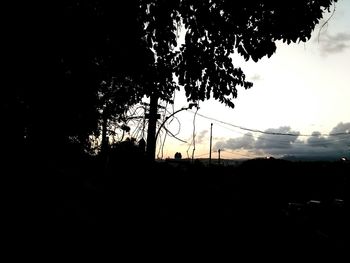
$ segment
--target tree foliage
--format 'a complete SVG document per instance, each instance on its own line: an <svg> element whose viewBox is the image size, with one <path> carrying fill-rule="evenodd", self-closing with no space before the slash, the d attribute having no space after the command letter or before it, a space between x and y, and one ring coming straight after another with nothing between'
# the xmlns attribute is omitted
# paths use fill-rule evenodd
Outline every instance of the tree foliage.
<svg viewBox="0 0 350 263"><path fill-rule="evenodd" d="M237 53L248 59L256 61L265 56L270 57L276 50L276 41L281 40L288 43L307 41L323 14L336 0L296 0L287 2L274 0L248 0L242 1L220 0L128 0L122 1L100 0L68 0L64 1L50 1L40 6L32 6L28 3L28 9L19 13L23 21L19 27L19 51L26 54L23 66L27 76L35 83L31 86L22 85L10 105L20 105L21 116L26 116L26 120L21 120L22 139L25 132L27 140L37 138L56 139L58 144L73 138L83 144L87 144L89 134L99 130L98 124L102 117L100 109L107 109L109 117L116 118L124 113L129 106L141 101L143 96L156 96L163 100L171 102L174 91L183 85L189 102L195 102L212 97L229 106L234 108L233 99L237 97L237 87L251 88L253 84L246 80L246 76L239 66L235 65L231 55ZM185 44L178 46L179 30L185 29ZM22 39L30 39L29 43L23 44Z"/></svg>
<svg viewBox="0 0 350 263"><path fill-rule="evenodd" d="M276 50L275 41L282 40L287 43L305 41L310 39L312 31L322 17L324 11L329 9L332 3L337 1L328 0L310 1L301 0L285 2L274 0L269 1L263 0L232 1L226 0L205 0L201 1L191 0L176 0L170 5L165 1L146 1L149 7L150 24L154 24L149 33L152 37L156 52L163 58L173 55L175 59L172 64L173 70L179 78L179 84L184 85L188 101L208 100L211 96L230 107L234 107L232 100L237 97L237 85L248 89L252 86L251 82L246 81L245 75L241 68L235 66L230 55L237 52L247 60L251 59L257 61L265 56L270 57ZM179 52L173 50L173 46L176 46L176 26L180 21L186 29L185 44L181 47ZM174 90L170 88L165 91L166 99ZM171 74L167 70L165 75Z"/></svg>

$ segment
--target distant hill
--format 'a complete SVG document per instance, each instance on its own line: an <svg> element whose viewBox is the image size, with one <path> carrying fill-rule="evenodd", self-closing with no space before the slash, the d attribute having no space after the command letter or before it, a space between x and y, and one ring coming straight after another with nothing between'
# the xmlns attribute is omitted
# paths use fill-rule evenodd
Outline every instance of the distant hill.
<svg viewBox="0 0 350 263"><path fill-rule="evenodd" d="M342 158L335 156L300 156L286 155L288 156L283 156L281 159L292 161L338 161Z"/></svg>
<svg viewBox="0 0 350 263"><path fill-rule="evenodd" d="M225 166L235 166L239 165L243 162L249 160L248 158L243 158L245 159L222 159L220 160L220 164L224 165ZM169 158L165 160L166 162L175 163L191 163L192 161L193 160L188 158L180 159L175 159ZM195 158L194 161L195 162L207 165L209 164L209 158ZM215 165L219 164L219 161L218 159L212 159L211 162L211 164Z"/></svg>

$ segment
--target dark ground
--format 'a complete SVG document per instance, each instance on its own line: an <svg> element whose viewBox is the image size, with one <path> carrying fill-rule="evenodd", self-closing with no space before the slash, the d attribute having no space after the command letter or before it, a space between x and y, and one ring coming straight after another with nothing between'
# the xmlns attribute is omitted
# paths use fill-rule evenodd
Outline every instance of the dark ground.
<svg viewBox="0 0 350 263"><path fill-rule="evenodd" d="M183 255L206 258L210 256L214 258L224 255L230 259L235 259L240 255L248 258L253 257L299 258L307 256L313 259L330 256L333 262L337 262L336 258L348 250L349 226L346 210L348 211L349 163L334 162L330 163L296 163L278 160L257 160L245 162L240 167L224 167L220 166L206 167L198 163L157 163L152 165L142 162L113 161L113 165L106 166L96 159L88 159L70 165L50 164L39 170L37 174L14 175L15 180L11 179L10 193L7 200L10 238L15 243L20 240L29 244L39 239L44 247L57 242L66 247L75 247L79 244L86 244L93 247L99 244L110 245L121 253L125 253L132 257L146 255L158 256L163 254L169 259ZM18 167L19 170L24 171L24 167ZM320 202L308 202L314 200Z"/></svg>

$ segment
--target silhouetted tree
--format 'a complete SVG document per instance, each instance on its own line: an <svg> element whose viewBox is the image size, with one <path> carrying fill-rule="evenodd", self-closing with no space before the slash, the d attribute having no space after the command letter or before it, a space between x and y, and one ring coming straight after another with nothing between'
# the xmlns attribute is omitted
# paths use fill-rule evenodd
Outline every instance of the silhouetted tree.
<svg viewBox="0 0 350 263"><path fill-rule="evenodd" d="M181 159L182 158L182 154L180 152L176 152L174 156L175 159Z"/></svg>
<svg viewBox="0 0 350 263"><path fill-rule="evenodd" d="M256 61L267 55L269 57L276 51L275 41L282 40L288 43L309 40L312 32L325 10L329 10L331 4L338 1L327 0L311 1L299 0L286 3L279 1L252 0L246 1L214 0L194 1L196 0L156 1L141 1L145 13L146 33L148 44L155 52L156 57L155 66L157 67L158 77L151 92L145 94L151 97L150 119L148 133L148 155L154 159L155 147L155 141L154 134L156 118L156 107L158 99L170 101L173 93L177 87L174 83L172 74L176 73L180 85L184 85L188 101L195 102L213 97L230 107L234 107L232 100L237 97L237 86L242 86L247 89L251 87L252 83L247 81L242 70L234 65L231 57L232 53L237 52L247 60L251 58ZM175 49L177 42L176 35L179 25L183 25L186 29L185 43L179 50Z"/></svg>
<svg viewBox="0 0 350 263"><path fill-rule="evenodd" d="M128 116L128 110L142 99L138 93L134 90L141 89L140 85L129 78L119 79L115 77L110 81L102 81L98 91L98 109L100 116L100 125L98 126L102 128L101 151L108 147L109 141L108 135L114 135L116 128L120 131L129 132L130 128L127 124L130 116ZM99 134L97 131L97 137Z"/></svg>
<svg viewBox="0 0 350 263"><path fill-rule="evenodd" d="M313 30L325 11L338 0L298 0L289 2L257 0L238 1L222 0L135 0L119 1L97 0L70 0L66 1L52 1L41 6L33 6L27 4L29 8L19 14L23 19L19 31L21 37L34 40L23 48L26 55L23 67L35 85L26 88L15 101L12 105L20 104L27 117L23 122L21 137L25 130L26 140L34 146L40 144L45 148L48 141L53 142L57 148L74 141L85 147L89 145L89 135L102 129L103 125L98 124L123 114L129 106L140 101L144 95L150 97L150 106L147 145L147 153L150 158L155 158L155 141L158 99L171 102L174 91L179 88L179 84L184 86L188 101L195 102L213 97L230 107L234 107L232 100L237 97L237 86L251 87L252 83L246 80L244 72L233 63L231 54L237 52L247 60L252 59L256 61L265 56L270 57L276 50L275 41L282 40L287 43L305 41L309 39ZM181 28L185 29L185 44L177 49L178 34ZM177 75L178 85L174 80Z"/></svg>
<svg viewBox="0 0 350 263"><path fill-rule="evenodd" d="M139 83L146 83L142 74L147 74L146 65L152 64L153 57L152 53L142 41L143 24L138 22L138 8L137 1L125 1L121 3L117 1L90 0L85 1L72 0L68 1L54 1L44 4L28 4L27 12L21 12L22 17L13 17L21 21L19 35L29 41L21 42L25 54L22 58L25 75L20 77L30 81L18 89L21 97L13 96L24 109L26 120L22 122L21 138L26 131L26 139L31 148L38 152L45 152L50 149L63 153L67 144L77 143L83 148L89 148L89 135L94 134L99 135L102 129L104 121L122 116L127 108L141 100L144 93L140 87Z"/></svg>

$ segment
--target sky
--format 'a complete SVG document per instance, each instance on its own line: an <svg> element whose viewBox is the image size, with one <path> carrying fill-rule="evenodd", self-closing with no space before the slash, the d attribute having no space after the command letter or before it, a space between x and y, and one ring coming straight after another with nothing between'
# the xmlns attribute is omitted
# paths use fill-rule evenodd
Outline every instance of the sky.
<svg viewBox="0 0 350 263"><path fill-rule="evenodd" d="M345 156L350 159L350 135L329 135L329 134L350 132L350 0L340 0L336 5L334 14L325 12L323 19L315 29L312 38L305 43L293 44L288 45L277 41L277 51L269 58L265 57L256 63L252 61L245 62L241 57L233 55L233 64L237 67L241 67L246 75L247 79L254 83L253 88L246 90L238 86L238 97L234 100L235 108L229 108L212 99L199 104L199 109L195 115L196 109L181 111L168 120L165 126L176 138L164 133L157 139L157 158L173 158L176 152L181 152L183 158L202 158L209 158L210 142L210 133L212 137L212 158L218 158L218 152L220 148L221 158L231 159L240 158L250 158L272 156L276 157L289 156L301 157L308 156L317 158ZM182 90L175 93L175 102L171 111L189 106ZM321 27L329 17L328 23Z"/></svg>

